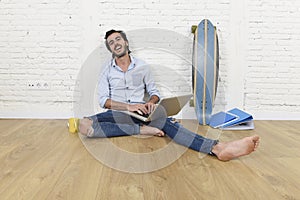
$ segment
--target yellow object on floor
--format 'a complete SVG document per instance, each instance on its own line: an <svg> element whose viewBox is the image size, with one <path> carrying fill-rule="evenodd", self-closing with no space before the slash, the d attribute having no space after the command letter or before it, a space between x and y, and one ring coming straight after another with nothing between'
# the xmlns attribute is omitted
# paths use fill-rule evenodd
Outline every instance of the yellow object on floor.
<svg viewBox="0 0 300 200"><path fill-rule="evenodd" d="M70 118L68 121L69 132L72 133L77 133L78 131L79 122L79 118Z"/></svg>

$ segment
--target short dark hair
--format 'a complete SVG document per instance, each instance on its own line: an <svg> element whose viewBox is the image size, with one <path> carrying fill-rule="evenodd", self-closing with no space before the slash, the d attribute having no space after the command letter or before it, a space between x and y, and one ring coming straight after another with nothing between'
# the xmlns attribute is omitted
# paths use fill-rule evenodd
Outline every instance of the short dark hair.
<svg viewBox="0 0 300 200"><path fill-rule="evenodd" d="M116 30L112 29L108 31L107 31L104 38L105 39L105 43L108 50L111 52L111 50L108 43L107 39L111 34L116 33L120 33L121 37L127 42L128 42L127 36L126 36L125 32L121 30ZM128 52L130 55L131 51L129 49L129 44L128 46Z"/></svg>

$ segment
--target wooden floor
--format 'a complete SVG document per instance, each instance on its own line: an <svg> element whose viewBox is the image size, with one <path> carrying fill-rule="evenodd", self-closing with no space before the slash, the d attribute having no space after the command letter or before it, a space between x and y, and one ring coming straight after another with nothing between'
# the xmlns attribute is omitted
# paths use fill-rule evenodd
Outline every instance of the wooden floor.
<svg viewBox="0 0 300 200"><path fill-rule="evenodd" d="M281 199L300 199L299 185L300 181L300 121L255 121L256 130L235 132L223 131L220 136L221 142L256 134L261 136L261 146L257 151L248 156L228 162L221 162L212 157L188 150L172 163L158 170L151 171L147 173L129 173L108 167L106 162L101 162L101 147L98 155L93 156L90 152L95 153L95 147L86 149L83 144L95 143L102 144L105 139L82 141L78 135L68 133L65 120L12 120L0 119L0 200L6 200L35 199L39 200L46 199L67 199L76 200L107 199L111 200L158 199L178 200L205 199L247 199L251 200L266 199L276 200ZM120 137L108 139L113 146L128 152L143 155L162 147L170 143L168 138L153 137L149 138L131 137ZM117 163L119 158L106 148L105 154L111 155L112 159ZM199 134L207 133L208 127L198 127ZM185 123L196 124L193 120Z"/></svg>

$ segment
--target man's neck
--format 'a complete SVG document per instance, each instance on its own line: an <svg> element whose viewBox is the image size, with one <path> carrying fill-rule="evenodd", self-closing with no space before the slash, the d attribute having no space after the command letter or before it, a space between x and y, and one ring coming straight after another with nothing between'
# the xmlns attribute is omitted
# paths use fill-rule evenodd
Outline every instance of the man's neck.
<svg viewBox="0 0 300 200"><path fill-rule="evenodd" d="M131 60L129 54L127 54L119 58L116 57L115 59L116 63L123 71L124 72L126 72L127 71L129 66L131 62Z"/></svg>

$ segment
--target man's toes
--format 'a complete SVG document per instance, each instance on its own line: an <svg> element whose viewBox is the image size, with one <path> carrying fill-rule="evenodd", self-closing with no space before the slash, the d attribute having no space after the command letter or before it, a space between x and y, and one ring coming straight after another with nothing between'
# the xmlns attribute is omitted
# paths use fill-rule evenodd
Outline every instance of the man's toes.
<svg viewBox="0 0 300 200"><path fill-rule="evenodd" d="M158 136L163 137L164 136L164 132L162 131L161 130L158 134Z"/></svg>

